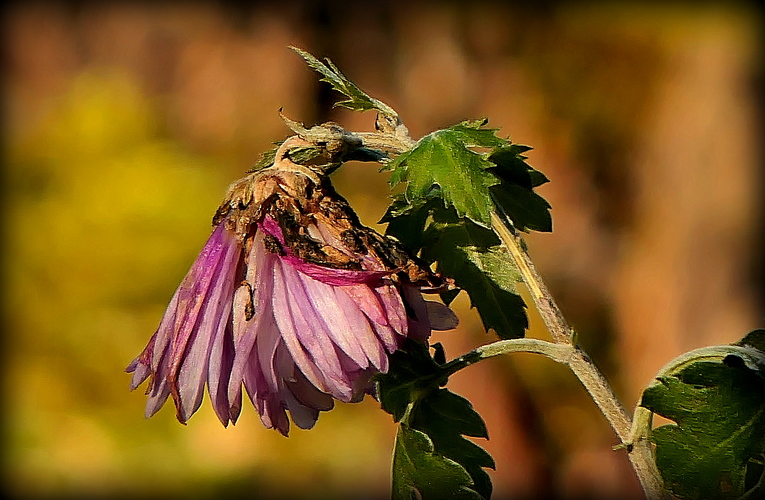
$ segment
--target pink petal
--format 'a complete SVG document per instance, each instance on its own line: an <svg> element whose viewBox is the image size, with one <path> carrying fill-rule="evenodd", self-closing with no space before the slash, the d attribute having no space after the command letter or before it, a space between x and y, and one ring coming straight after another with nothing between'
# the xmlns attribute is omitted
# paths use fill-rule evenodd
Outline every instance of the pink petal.
<svg viewBox="0 0 765 500"><path fill-rule="evenodd" d="M357 284L366 284L377 283L382 278L391 274L391 271L373 271L342 269L338 269L307 262L297 257L288 255L284 259L284 260L303 273L315 279L331 285L342 286Z"/></svg>
<svg viewBox="0 0 765 500"><path fill-rule="evenodd" d="M386 352L371 326L370 321L361 310L356 302L349 297L344 287L334 287L334 293L338 306L338 310L343 311L345 317L355 338L358 342L365 355L374 367L383 372L387 372L388 360Z"/></svg>
<svg viewBox="0 0 765 500"><path fill-rule="evenodd" d="M372 322L371 324L377 336L382 342L386 349L390 353L396 351L399 347L401 339L391 327Z"/></svg>
<svg viewBox="0 0 765 500"><path fill-rule="evenodd" d="M389 325L385 312L376 295L369 286L363 285L350 285L342 288L347 294L358 306L364 313L368 317L374 322L381 325Z"/></svg>
<svg viewBox="0 0 765 500"><path fill-rule="evenodd" d="M357 338L346 316L345 312L338 302L337 297L332 286L302 274L299 275L309 300L316 310L322 313L319 318L326 327L325 330L334 343L354 361L361 368L365 368L369 365L369 361Z"/></svg>
<svg viewBox="0 0 765 500"><path fill-rule="evenodd" d="M216 336L224 331L231 315L234 277L240 252L239 246L232 237L216 269L210 287L211 292L204 298L193 334L193 338L189 341L178 376L178 385L181 405L179 411L182 421L186 421L201 405L204 387L208 374L208 367L212 361L210 357Z"/></svg>
<svg viewBox="0 0 765 500"><path fill-rule="evenodd" d="M403 302L399 293L393 285L384 285L372 289L377 296L385 310L388 322L395 332L406 337L408 322Z"/></svg>
<svg viewBox="0 0 765 500"><path fill-rule="evenodd" d="M296 364L305 375L316 387L324 392L331 392L321 372L307 354L298 337L297 330L290 307L287 289L281 270L281 264L277 261L272 272L274 289L272 297L273 314L282 337Z"/></svg>
<svg viewBox="0 0 765 500"><path fill-rule="evenodd" d="M341 367L333 344L329 337L322 320L318 316L315 307L310 301L297 271L291 266L280 262L275 268L275 276L274 313L281 332L290 351L295 355L287 338L288 330L292 329L302 345L325 376L325 380L329 385L330 393L341 400L348 400L351 396L351 387L348 379ZM277 290L282 285L285 289L284 293L281 298ZM280 322L283 316L291 316L291 321ZM286 306L284 315L279 310L282 306ZM287 301L283 302L285 296Z"/></svg>

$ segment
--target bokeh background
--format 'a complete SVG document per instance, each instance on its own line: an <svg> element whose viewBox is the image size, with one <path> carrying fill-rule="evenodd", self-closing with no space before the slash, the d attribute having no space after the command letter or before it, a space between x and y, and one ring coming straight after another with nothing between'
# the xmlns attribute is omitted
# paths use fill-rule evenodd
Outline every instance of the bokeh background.
<svg viewBox="0 0 765 500"><path fill-rule="evenodd" d="M538 191L552 203L555 233L528 235L530 251L582 342L629 408L661 365L687 349L734 341L763 323L762 19L750 4L549 4L532 9L491 2L316 2L255 3L159 2L18 2L5 5L3 19L3 387L3 486L12 497L323 498L387 497L394 424L374 400L339 407L321 417L313 431L293 430L288 440L263 428L250 407L235 427L223 429L207 405L183 427L169 408L144 421L142 390L130 394L124 368L151 336L170 297L210 232L210 219L229 183L242 175L265 149L288 134L277 111L310 125L332 118L351 130L372 130L374 115L330 109L334 96L287 46L294 45L331 59L364 89L398 109L415 138L463 119L485 117L513 141L534 146L529 162L553 180ZM470 399L488 422L496 498L636 498L640 492L623 453L610 450L617 439L571 374L545 358L522 354L482 363L457 375L449 387ZM375 227L386 206L386 176L369 165L349 164L335 175L336 188L353 203L364 222ZM436 334L451 358L491 339L463 296L456 305L463 322L457 331ZM547 336L533 313L531 336Z"/></svg>

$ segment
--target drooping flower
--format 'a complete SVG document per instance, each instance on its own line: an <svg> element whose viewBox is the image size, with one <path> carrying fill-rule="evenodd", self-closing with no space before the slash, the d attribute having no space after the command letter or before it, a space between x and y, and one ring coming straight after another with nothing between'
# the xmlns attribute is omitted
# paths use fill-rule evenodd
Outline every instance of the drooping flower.
<svg viewBox="0 0 765 500"><path fill-rule="evenodd" d="M212 235L173 296L157 330L142 353L126 369L133 373L132 390L148 379L146 417L152 416L171 397L176 405L178 421L185 423L200 406L206 385L216 415L224 425L237 420L242 407L242 386L257 410L264 425L287 435L289 427L288 411L294 424L305 429L313 427L320 411L332 409L335 400L354 403L372 391L370 376L388 370L388 357L408 337L425 341L433 329L450 329L457 325L456 316L442 304L423 300L421 292L442 290L446 283L395 241L361 225L355 213L320 171L293 163L286 154L289 149L310 144L294 136L280 146L273 166L251 174L233 184L215 217Z"/></svg>

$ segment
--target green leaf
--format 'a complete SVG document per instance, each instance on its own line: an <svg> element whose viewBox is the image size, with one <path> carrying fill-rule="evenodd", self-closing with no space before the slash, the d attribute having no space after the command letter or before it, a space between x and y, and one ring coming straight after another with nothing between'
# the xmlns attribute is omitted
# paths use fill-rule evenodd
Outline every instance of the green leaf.
<svg viewBox="0 0 765 500"><path fill-rule="evenodd" d="M478 119L480 120L464 121L447 129L456 138L469 147L475 147L498 148L507 146L510 143L505 139L501 138L496 135L497 129L492 129L482 128L488 123L488 119Z"/></svg>
<svg viewBox="0 0 765 500"><path fill-rule="evenodd" d="M336 102L335 106L345 107L352 110L362 111L369 110L377 110L386 115L393 117L397 116L396 112L386 104L376 99L369 96L344 75L340 71L327 57L326 64L307 52L295 47L290 47L302 57L312 69L323 75L322 81L329 83L333 89L348 97L347 100Z"/></svg>
<svg viewBox="0 0 765 500"><path fill-rule="evenodd" d="M414 341L408 341L403 348L392 355L389 373L377 376L377 393L383 409L390 413L400 424L394 452L393 483L393 498L420 498L427 499L458 498L489 499L492 490L491 481L484 468L494 468L494 461L488 453L465 436L488 438L485 423L467 400L438 386L445 385L447 377L443 368L429 353L427 346ZM443 350L438 343L435 347L437 357L444 357Z"/></svg>
<svg viewBox="0 0 765 500"><path fill-rule="evenodd" d="M544 232L552 232L552 218L550 212L551 207L547 201L532 190L524 188L518 185L503 182L498 186L493 186L491 191L496 204L510 219L516 229L523 230L529 229Z"/></svg>
<svg viewBox="0 0 765 500"><path fill-rule="evenodd" d="M490 227L490 214L493 207L488 187L498 184L499 179L487 170L494 166L484 155L471 150L468 146L479 145L493 145L497 141L504 141L494 136L494 131L474 129L475 122L464 122L456 126L434 132L424 137L411 149L388 163L385 169L392 170L390 181L391 188L406 182L404 193L406 201L413 207L434 196L434 186L438 189L437 193L444 201L446 207L454 207L459 217L466 217L479 224Z"/></svg>
<svg viewBox="0 0 765 500"><path fill-rule="evenodd" d="M430 355L426 345L412 340L407 340L402 348L394 352L390 357L390 367L387 373L377 376L376 380L378 396L382 409L393 415L394 421L398 422L402 419L409 404L418 400L432 390L433 387L447 381L439 371L440 367Z"/></svg>
<svg viewBox="0 0 765 500"><path fill-rule="evenodd" d="M528 326L528 320L523 299L516 292L516 285L521 279L514 265L512 257L493 232L468 221L462 223L444 222L445 218L436 213L435 218L426 231L424 237L426 243L421 255L424 260L437 263L437 271L454 279L456 285L468 293L473 307L477 308L486 330L493 329L501 339L519 338L523 337ZM441 297L447 304L455 297L447 295Z"/></svg>
<svg viewBox="0 0 765 500"><path fill-rule="evenodd" d="M412 428L404 424L400 424L395 443L393 465L392 498L398 500L423 499L441 500L451 499L480 500L484 498L474 489L471 477L464 467L435 451L433 443L427 434Z"/></svg>
<svg viewBox="0 0 765 500"><path fill-rule="evenodd" d="M402 195L395 195L393 201L379 223L388 223L386 234L393 236L409 248L412 252L417 253L425 243L425 228L432 210L436 207L444 205L439 199L431 199L414 208Z"/></svg>
<svg viewBox="0 0 765 500"><path fill-rule="evenodd" d="M267 150L260 154L259 158L253 166L247 171L250 173L258 171L269 167L273 165L275 161L276 152L281 144L279 141L272 149Z"/></svg>
<svg viewBox="0 0 765 500"><path fill-rule="evenodd" d="M472 306L477 308L486 330L493 329L501 339L522 338L528 326L525 303L516 290L516 284L521 278L508 251L492 231L457 216L455 211L445 209L439 199L432 199L413 209L399 196L388 210L381 222L388 222L387 234L394 236L415 252L422 250L420 257L430 264L436 264L436 271L454 279L456 286L468 293ZM440 295L448 306L460 290L449 290Z"/></svg>
<svg viewBox="0 0 765 500"><path fill-rule="evenodd" d="M499 147L492 151L487 159L497 166L493 171L503 181L518 185L525 188L531 189L550 181L545 175L531 167L526 162L527 157L522 154L532 149L528 146L516 144L510 144L512 145Z"/></svg>
<svg viewBox="0 0 765 500"><path fill-rule="evenodd" d="M656 463L669 490L680 499L722 498L739 498L754 487L763 474L763 462L765 455L765 354L754 346L762 345L763 331L750 333L737 347L729 346L729 354L711 361L709 356L683 362L675 372L662 375L644 391L640 405L675 422L653 429L652 439L656 444Z"/></svg>
<svg viewBox="0 0 765 500"><path fill-rule="evenodd" d="M472 487L484 498L489 498L492 490L490 478L484 468L495 468L494 460L485 450L463 436L479 437L489 439L485 424L468 400L445 389L437 389L421 400L412 414L411 426L422 431L431 438L435 451L459 464L467 470L474 483Z"/></svg>
<svg viewBox="0 0 765 500"><path fill-rule="evenodd" d="M756 351L765 353L765 329L758 329L753 331L748 334L740 341L733 345L736 345L746 347L750 347ZM761 359L756 357L752 359L758 360ZM765 370L765 367L762 368Z"/></svg>
<svg viewBox="0 0 765 500"><path fill-rule="evenodd" d="M550 212L551 207L546 200L533 191L534 188L548 181L546 176L528 165L522 153L530 149L528 146L514 144L495 149L487 159L496 165L491 171L503 181L498 185L491 188L491 194L496 205L507 216L511 219L516 229L523 230L532 230L548 232L552 231L552 220Z"/></svg>
<svg viewBox="0 0 765 500"><path fill-rule="evenodd" d="M401 201L406 202L398 208L401 213L417 208L429 199L442 198L446 208L454 207L459 218L467 218L486 227L490 227L490 213L495 207L510 218L518 230L552 231L552 222L549 203L532 190L549 180L543 174L529 166L523 153L529 150L528 146L514 144L496 135L496 129L483 128L487 120L476 120L463 122L443 130L436 131L424 137L410 150L402 154L387 164L384 168L392 171L390 181L391 187L406 183ZM490 154L477 152L470 148L492 148Z"/></svg>

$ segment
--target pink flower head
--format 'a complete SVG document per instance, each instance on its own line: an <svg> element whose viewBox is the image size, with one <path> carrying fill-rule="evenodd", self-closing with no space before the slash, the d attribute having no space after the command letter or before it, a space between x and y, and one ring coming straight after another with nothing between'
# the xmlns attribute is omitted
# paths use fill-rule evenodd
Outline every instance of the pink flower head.
<svg viewBox="0 0 765 500"><path fill-rule="evenodd" d="M155 414L170 396L176 405L178 420L184 424L200 406L206 384L215 413L224 425L236 422L241 410L243 386L265 426L289 434L288 410L296 426L306 429L313 427L320 411L332 409L335 400L356 402L372 391L370 376L388 370L388 356L408 337L425 341L433 329L454 329L458 320L443 304L423 300L421 291L438 291L446 284L397 242L361 225L347 202L334 191L327 176L288 160L288 148L309 145L298 137L288 139L277 152L275 164L233 184L215 217L212 235L173 296L157 330L142 353L126 369L133 373L132 390L148 379L146 417Z"/></svg>

